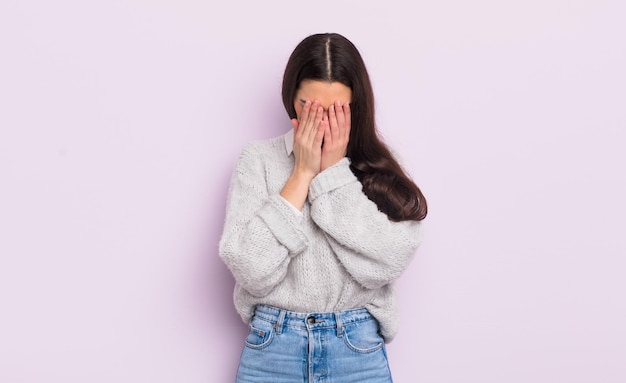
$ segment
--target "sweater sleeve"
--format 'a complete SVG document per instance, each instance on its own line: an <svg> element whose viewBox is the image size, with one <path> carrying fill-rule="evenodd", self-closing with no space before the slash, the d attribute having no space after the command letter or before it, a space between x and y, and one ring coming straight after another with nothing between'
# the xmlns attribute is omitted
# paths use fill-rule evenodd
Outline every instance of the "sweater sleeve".
<svg viewBox="0 0 626 383"><path fill-rule="evenodd" d="M233 274L238 284L254 296L265 296L285 277L290 260L308 247L306 235L301 230L303 218L294 213L288 204L278 193L269 195L265 177L266 173L262 154L252 146L247 146L240 156L231 179L224 230L219 245L219 254Z"/></svg>
<svg viewBox="0 0 626 383"><path fill-rule="evenodd" d="M324 232L337 257L354 279L366 288L374 289L379 288L395 280L405 270L422 240L421 223L417 221L394 222L388 219L387 215L378 210L378 206L363 193L361 184L349 168L350 163L348 158L344 158L340 162L320 173L313 181L310 187L309 196L311 203L311 217Z"/></svg>

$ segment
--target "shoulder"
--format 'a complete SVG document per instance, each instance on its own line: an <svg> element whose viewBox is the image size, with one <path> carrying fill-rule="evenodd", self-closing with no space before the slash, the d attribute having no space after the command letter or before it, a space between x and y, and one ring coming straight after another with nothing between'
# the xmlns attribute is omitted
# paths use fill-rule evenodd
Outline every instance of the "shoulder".
<svg viewBox="0 0 626 383"><path fill-rule="evenodd" d="M278 161L283 160L289 157L285 143L285 138L287 134L268 139L252 141L245 145L239 156L239 162L252 161L256 163L260 163L270 161Z"/></svg>

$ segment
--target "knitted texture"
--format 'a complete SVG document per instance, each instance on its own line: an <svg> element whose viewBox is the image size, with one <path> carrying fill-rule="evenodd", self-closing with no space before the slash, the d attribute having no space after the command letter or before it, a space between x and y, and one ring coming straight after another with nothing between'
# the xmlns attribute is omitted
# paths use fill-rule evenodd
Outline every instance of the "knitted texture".
<svg viewBox="0 0 626 383"><path fill-rule="evenodd" d="M391 222L362 191L362 186L349 167L350 162L347 157L317 175L311 183L307 200L300 216L279 194L293 170L295 157L289 151L291 134L272 139L250 143L241 153L231 181L224 230L219 246L220 255L235 277L234 304L245 323L251 319L256 304L265 304L297 312L333 312L364 307L379 321L382 335L387 343L396 335L398 324L393 283L407 267L421 241L421 223L416 221Z"/></svg>

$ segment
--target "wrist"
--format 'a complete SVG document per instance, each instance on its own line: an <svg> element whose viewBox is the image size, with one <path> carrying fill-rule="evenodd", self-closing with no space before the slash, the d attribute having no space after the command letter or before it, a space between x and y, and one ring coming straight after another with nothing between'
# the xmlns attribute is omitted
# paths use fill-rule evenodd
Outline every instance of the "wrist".
<svg viewBox="0 0 626 383"><path fill-rule="evenodd" d="M315 175L309 172L302 172L294 170L283 187L280 193L281 196L299 210L301 211L308 195L309 187Z"/></svg>
<svg viewBox="0 0 626 383"><path fill-rule="evenodd" d="M339 158L327 159L326 161L322 161L321 167L321 171L323 171L335 165L341 161L344 157L337 157Z"/></svg>
<svg viewBox="0 0 626 383"><path fill-rule="evenodd" d="M315 172L308 169L304 169L294 168L289 178L289 181L298 184L305 184L308 189L308 186L319 172Z"/></svg>

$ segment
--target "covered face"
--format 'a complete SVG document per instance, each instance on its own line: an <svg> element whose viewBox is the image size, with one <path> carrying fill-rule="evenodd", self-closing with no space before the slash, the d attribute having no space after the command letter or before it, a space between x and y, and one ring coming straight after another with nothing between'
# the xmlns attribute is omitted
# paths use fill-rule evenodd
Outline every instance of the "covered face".
<svg viewBox="0 0 626 383"><path fill-rule="evenodd" d="M331 82L320 80L305 80L300 83L294 101L294 106L298 119L300 118L302 109L306 101L319 101L321 107L323 108L326 115L328 114L328 109L335 101L339 101L343 105L351 102L352 97L352 93L351 89L342 83L338 82Z"/></svg>

